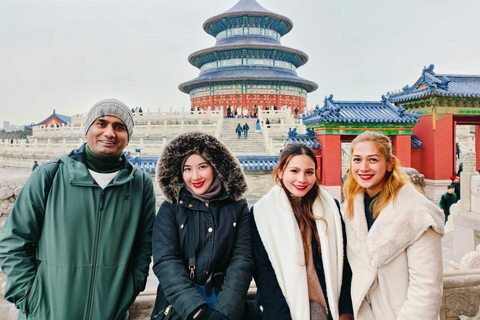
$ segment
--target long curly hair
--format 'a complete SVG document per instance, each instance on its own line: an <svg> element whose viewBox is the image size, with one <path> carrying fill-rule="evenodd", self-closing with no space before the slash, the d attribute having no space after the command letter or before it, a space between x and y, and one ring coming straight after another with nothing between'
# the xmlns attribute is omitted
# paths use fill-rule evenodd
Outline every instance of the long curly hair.
<svg viewBox="0 0 480 320"><path fill-rule="evenodd" d="M324 219L314 216L313 211L313 205L317 197L320 202L320 180L316 177L314 186L312 188L305 196L300 199L297 199L292 196L284 184L280 176L285 169L292 158L299 155L305 155L312 159L315 165L315 174L318 168L315 154L311 148L303 144L297 143L293 143L287 145L281 153L278 164L274 169L272 173L276 182L282 187L286 194L299 227L302 239L306 264L309 260L310 254L311 241L308 230L311 230L311 235L314 236L318 244L320 244L319 237L316 226L315 220L322 220L326 222ZM320 254L320 245L318 246Z"/></svg>
<svg viewBox="0 0 480 320"><path fill-rule="evenodd" d="M399 161L393 154L392 145L390 139L385 135L370 131L366 131L356 137L352 142L350 148L350 167L346 181L343 187L343 190L346 202L346 217L350 219L354 216L353 204L355 196L364 189L358 184L353 175L352 164L352 157L355 147L362 142L370 142L374 143L380 153L385 159L392 169L386 172L381 190L379 196L374 199L371 204L371 209L375 220L382 210L387 206L390 201L395 199L399 191L409 180L408 176L401 170L401 166Z"/></svg>

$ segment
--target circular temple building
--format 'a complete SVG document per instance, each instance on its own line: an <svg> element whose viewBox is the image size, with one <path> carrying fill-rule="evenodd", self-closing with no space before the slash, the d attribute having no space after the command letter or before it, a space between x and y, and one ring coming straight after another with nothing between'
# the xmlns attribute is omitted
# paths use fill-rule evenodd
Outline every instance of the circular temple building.
<svg viewBox="0 0 480 320"><path fill-rule="evenodd" d="M204 31L216 38L215 46L195 52L189 56L188 60L194 66L200 69L199 77L179 85L181 91L190 94L191 104L192 109L214 110L222 107L225 113L230 105L233 110L248 108L248 115L252 113L255 105L260 109L290 107L292 111L297 107L301 114L307 102L307 94L319 88L317 84L298 76L296 70L308 61L308 56L301 51L283 46L280 41L282 36L288 33L293 27L292 21L288 18L265 9L254 0L240 0L233 8L221 14L208 19L203 25Z"/></svg>

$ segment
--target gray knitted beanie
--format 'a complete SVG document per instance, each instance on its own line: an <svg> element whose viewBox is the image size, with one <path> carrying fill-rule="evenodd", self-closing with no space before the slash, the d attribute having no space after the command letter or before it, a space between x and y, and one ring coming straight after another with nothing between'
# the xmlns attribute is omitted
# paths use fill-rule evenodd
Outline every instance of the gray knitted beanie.
<svg viewBox="0 0 480 320"><path fill-rule="evenodd" d="M85 135L86 135L90 127L99 117L108 116L114 116L118 118L123 121L126 126L129 140L133 132L134 124L132 114L130 110L125 104L118 100L114 99L107 99L97 103L92 107L87 116L85 124Z"/></svg>

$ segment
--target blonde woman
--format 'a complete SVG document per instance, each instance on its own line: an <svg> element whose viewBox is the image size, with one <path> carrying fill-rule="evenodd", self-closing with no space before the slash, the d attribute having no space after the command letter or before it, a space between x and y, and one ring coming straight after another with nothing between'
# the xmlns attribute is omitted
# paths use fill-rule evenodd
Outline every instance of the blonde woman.
<svg viewBox="0 0 480 320"><path fill-rule="evenodd" d="M414 319L431 320L439 319L439 313L442 297L443 280L441 239L444 233L444 220L443 213L411 184L407 176L401 171L399 162L393 154L390 139L384 135L372 132L364 132L353 140L351 147L350 169L344 188L346 207L347 256L353 272L352 285L352 302L356 320L410 320Z"/></svg>

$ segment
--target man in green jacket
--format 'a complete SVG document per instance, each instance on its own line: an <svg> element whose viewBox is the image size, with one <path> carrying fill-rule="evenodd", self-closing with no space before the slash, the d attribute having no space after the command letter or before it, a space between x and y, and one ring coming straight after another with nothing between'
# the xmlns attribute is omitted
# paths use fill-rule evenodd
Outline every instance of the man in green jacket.
<svg viewBox="0 0 480 320"><path fill-rule="evenodd" d="M58 320L123 320L128 318L128 310L139 293L145 288L151 256L151 235L155 212L155 199L151 177L132 166L122 153L129 141L134 125L130 109L120 101L109 99L95 104L88 114L85 127L86 143L66 156L38 167L32 174L20 193L0 235L0 266L7 276L5 299L13 303L20 311L19 319Z"/></svg>

